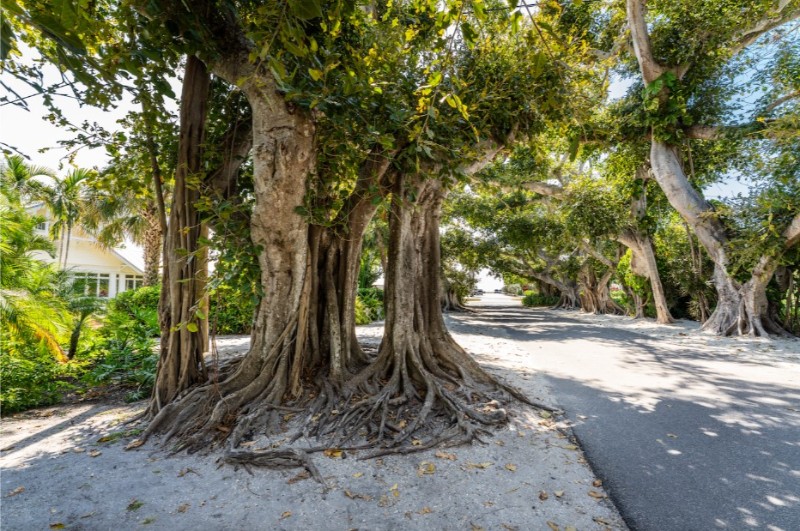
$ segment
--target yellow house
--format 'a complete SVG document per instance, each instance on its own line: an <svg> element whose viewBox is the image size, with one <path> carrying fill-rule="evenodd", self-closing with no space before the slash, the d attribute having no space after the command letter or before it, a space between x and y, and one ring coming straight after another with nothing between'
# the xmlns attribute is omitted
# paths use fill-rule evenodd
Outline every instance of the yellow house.
<svg viewBox="0 0 800 531"><path fill-rule="evenodd" d="M66 268L76 280L81 280L87 295L111 298L122 292L139 287L143 282L143 271L115 250L102 247L93 236L86 233L78 227L73 227L66 256ZM48 237L51 225L51 216L43 203L36 203L26 209L30 213L46 219L36 227L36 232ZM58 239L54 242L56 253L55 258L44 252L37 252L33 257L49 263L61 263L59 252L62 243Z"/></svg>

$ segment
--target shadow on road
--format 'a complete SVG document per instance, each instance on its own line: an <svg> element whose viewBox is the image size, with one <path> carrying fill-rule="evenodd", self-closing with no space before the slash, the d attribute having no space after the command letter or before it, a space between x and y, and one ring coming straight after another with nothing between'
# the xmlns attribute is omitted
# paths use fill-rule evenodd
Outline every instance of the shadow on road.
<svg viewBox="0 0 800 531"><path fill-rule="evenodd" d="M476 313L451 320L452 328L457 331L460 323L483 324L486 336L517 340L529 354L532 368L544 374L571 422L590 461L632 530L770 529L790 531L800 527L800 372L787 373L786 369L736 356L676 347L654 337L570 318L567 312L489 306Z"/></svg>

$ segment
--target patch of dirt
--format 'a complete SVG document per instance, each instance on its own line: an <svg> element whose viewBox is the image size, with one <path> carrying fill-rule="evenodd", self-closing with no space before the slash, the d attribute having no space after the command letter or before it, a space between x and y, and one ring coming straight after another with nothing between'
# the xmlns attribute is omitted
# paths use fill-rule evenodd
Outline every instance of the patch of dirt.
<svg viewBox="0 0 800 531"><path fill-rule="evenodd" d="M270 469L236 467L218 462L219 452L204 456L181 453L172 456L154 440L126 451L125 447L135 440L143 425L125 423L143 410L145 403L124 404L106 400L65 405L28 412L0 420L0 466L2 470L2 511L0 525L5 529L99 529L140 527L148 529L421 529L625 529L624 525L568 432L553 416L519 405L508 411L512 421L481 444L361 460L368 452L333 449L311 455L323 485L302 468ZM460 324L455 339L496 375L521 388L531 398L553 404L542 378L528 370L512 342L483 336L479 327ZM248 347L246 337L217 338L221 358L237 355ZM382 323L359 328L359 336L366 346L378 344L382 330ZM266 448L282 444L280 434L256 441L251 449ZM315 441L299 439L296 448L315 446Z"/></svg>

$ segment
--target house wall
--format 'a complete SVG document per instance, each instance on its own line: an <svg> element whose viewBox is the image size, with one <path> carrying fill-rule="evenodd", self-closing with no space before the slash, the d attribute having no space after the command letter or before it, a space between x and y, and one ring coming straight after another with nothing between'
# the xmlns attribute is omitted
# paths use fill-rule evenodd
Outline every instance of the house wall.
<svg viewBox="0 0 800 531"><path fill-rule="evenodd" d="M127 262L115 252L101 247L94 238L75 228L71 237L67 257L67 270L77 273L83 272L88 273L109 274L109 282L108 297L113 297L127 289L126 278L134 276L142 278L143 272ZM57 239L54 243L55 249L55 257L43 252L32 253L34 257L48 263L58 263L58 252L61 244ZM31 210L37 215L47 217L47 211L42 207ZM43 235L47 235L49 230L49 224L42 230L36 231Z"/></svg>

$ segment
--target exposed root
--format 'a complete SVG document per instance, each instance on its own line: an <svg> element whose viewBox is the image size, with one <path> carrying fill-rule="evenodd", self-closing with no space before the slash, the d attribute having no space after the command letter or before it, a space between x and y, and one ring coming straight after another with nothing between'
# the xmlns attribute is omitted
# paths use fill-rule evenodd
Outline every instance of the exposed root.
<svg viewBox="0 0 800 531"><path fill-rule="evenodd" d="M312 478L327 487L320 473L306 452L302 450L289 448L289 449L258 450L254 451L227 450L222 458L223 462L237 466L242 466L252 474L248 467L253 466L273 468L284 468L303 467L308 471Z"/></svg>

